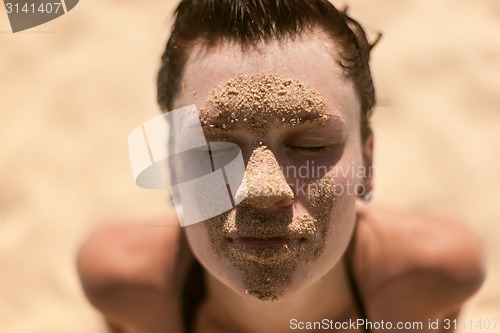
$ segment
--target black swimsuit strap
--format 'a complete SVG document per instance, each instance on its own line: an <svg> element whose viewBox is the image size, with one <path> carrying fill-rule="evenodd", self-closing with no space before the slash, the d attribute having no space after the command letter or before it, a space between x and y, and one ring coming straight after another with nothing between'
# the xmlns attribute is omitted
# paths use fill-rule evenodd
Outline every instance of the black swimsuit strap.
<svg viewBox="0 0 500 333"><path fill-rule="evenodd" d="M354 298L355 304L359 311L361 318L365 320L365 323L368 319L367 312L363 302L358 284L354 274L353 265L352 265L354 258L354 252L356 240L355 236L357 232L354 232L351 241L347 250L345 256L344 260L346 273L349 284L350 290ZM364 333L371 333L370 329L365 326L363 328Z"/></svg>
<svg viewBox="0 0 500 333"><path fill-rule="evenodd" d="M200 305L206 296L206 294L203 269L199 262L195 259L189 271L182 293L182 317L184 325L184 333L190 333L194 330L194 326L198 309Z"/></svg>

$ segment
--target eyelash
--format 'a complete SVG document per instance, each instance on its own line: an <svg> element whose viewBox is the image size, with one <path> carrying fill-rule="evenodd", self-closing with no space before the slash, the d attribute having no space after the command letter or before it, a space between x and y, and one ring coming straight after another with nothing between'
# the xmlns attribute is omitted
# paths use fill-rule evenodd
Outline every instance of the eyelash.
<svg viewBox="0 0 500 333"><path fill-rule="evenodd" d="M306 152L312 152L316 153L321 152L327 149L327 146L309 147L303 147L288 145L288 147L292 149L292 150Z"/></svg>

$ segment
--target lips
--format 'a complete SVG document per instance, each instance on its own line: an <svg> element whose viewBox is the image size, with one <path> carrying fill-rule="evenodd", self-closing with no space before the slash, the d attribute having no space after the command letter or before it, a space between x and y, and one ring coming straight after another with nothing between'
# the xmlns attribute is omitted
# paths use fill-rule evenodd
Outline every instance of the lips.
<svg viewBox="0 0 500 333"><path fill-rule="evenodd" d="M244 228L233 229L231 232L225 234L226 240L237 245L265 246L284 245L291 245L300 243L309 239L311 235L306 234L290 230L286 224L281 225L267 226L262 227Z"/></svg>
<svg viewBox="0 0 500 333"><path fill-rule="evenodd" d="M307 244L311 245L317 237L314 226L314 221L297 219L293 219L292 214L278 214L268 217L252 211L252 214L241 214L224 227L223 238L227 247L233 255L236 255L263 262L267 259L277 260L299 255L299 253Z"/></svg>
<svg viewBox="0 0 500 333"><path fill-rule="evenodd" d="M306 240L305 238L275 237L237 237L228 239L226 244L230 253L234 256L257 263L264 264L271 264L290 260L292 258L298 256Z"/></svg>
<svg viewBox="0 0 500 333"><path fill-rule="evenodd" d="M241 237L233 239L233 242L237 244L255 246L265 246L284 245L288 244L297 243L301 239L295 239L284 237L258 238L260 237Z"/></svg>
<svg viewBox="0 0 500 333"><path fill-rule="evenodd" d="M224 237L228 239L246 242L266 240L271 241L289 240L303 238L307 238L311 236L301 230L296 230L300 228L294 227L292 218L263 218L259 219L253 218L251 219L243 215L241 215L232 222L223 229Z"/></svg>

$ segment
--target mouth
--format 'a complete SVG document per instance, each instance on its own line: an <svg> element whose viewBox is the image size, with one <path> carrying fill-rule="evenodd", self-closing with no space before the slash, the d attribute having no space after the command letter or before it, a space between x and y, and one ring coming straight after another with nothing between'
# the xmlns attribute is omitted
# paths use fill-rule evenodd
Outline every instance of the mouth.
<svg viewBox="0 0 500 333"><path fill-rule="evenodd" d="M305 241L305 238L298 238L276 237L265 238L253 237L239 237L241 238L230 239L230 242L241 245L256 246L267 247L265 246L286 245L290 245L298 243Z"/></svg>
<svg viewBox="0 0 500 333"><path fill-rule="evenodd" d="M291 211L279 211L267 215L257 211L245 208L238 210L233 210L220 220L214 221L209 229L213 238L217 240L218 248L227 257L238 264L255 263L267 265L282 264L287 262L300 260L307 257L307 253L314 251L322 242L316 219L306 214L295 214Z"/></svg>
<svg viewBox="0 0 500 333"><path fill-rule="evenodd" d="M294 237L250 237L244 236L246 237L227 238L227 244L231 253L239 258L262 264L270 264L287 261L294 257L297 257L303 248L306 238Z"/></svg>

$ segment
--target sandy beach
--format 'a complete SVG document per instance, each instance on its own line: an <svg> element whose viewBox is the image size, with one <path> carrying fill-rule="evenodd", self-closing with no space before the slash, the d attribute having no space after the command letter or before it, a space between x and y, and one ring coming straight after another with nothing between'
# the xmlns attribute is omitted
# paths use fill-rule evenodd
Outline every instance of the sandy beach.
<svg viewBox="0 0 500 333"><path fill-rule="evenodd" d="M0 11L0 333L107 333L100 316L85 299L79 285L75 268L75 257L79 246L93 225L112 213L140 218L162 214L168 211L166 192L141 189L135 185L128 158L127 136L136 126L158 114L155 83L159 60L167 39L171 15L176 1L89 1L82 1L70 12L49 23L15 34L11 32L5 8ZM467 320L500 319L500 204L500 2L495 0L448 0L349 1L350 14L361 22L374 38L380 30L384 37L373 53L372 70L379 99L372 121L376 136L376 177L375 203L408 210L450 213L461 218L483 238L487 254L487 278L482 288L464 307L461 318ZM495 330L461 329L462 332L500 332L500 321ZM345 2L334 1L341 9Z"/></svg>

